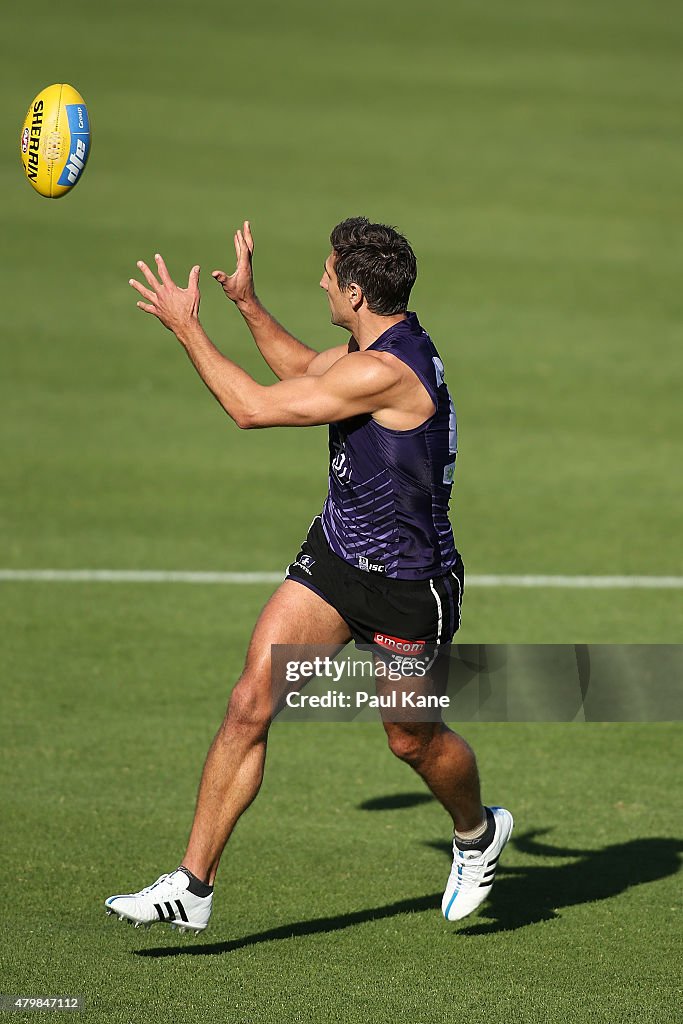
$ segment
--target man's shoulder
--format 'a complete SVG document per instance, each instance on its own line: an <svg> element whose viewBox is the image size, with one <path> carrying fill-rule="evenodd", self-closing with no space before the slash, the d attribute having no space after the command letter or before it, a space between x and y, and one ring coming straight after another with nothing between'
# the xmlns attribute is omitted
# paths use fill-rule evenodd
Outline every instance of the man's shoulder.
<svg viewBox="0 0 683 1024"><path fill-rule="evenodd" d="M320 376L329 370L339 359L348 354L348 346L344 344L320 352L311 360L306 371L306 376Z"/></svg>
<svg viewBox="0 0 683 1024"><path fill-rule="evenodd" d="M390 389L400 378L402 370L390 353L365 350L346 354L330 367L330 381L334 379L344 383L344 387L363 392L376 392Z"/></svg>

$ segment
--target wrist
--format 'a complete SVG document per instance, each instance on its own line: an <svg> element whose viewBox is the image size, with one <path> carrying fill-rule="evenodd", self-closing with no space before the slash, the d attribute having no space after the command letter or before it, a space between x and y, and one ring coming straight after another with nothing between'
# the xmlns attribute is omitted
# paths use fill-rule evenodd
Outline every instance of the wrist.
<svg viewBox="0 0 683 1024"><path fill-rule="evenodd" d="M251 294L242 298L235 300L235 304L239 311L246 319L258 312L261 308L261 304L254 291Z"/></svg>
<svg viewBox="0 0 683 1024"><path fill-rule="evenodd" d="M177 327L174 332L180 343L187 349L197 337L203 333L203 329L200 323L198 316L193 316Z"/></svg>

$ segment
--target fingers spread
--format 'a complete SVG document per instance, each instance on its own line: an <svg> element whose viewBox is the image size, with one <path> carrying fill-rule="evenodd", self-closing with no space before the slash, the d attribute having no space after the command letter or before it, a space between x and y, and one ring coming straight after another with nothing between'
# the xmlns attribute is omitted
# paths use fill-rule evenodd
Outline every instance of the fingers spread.
<svg viewBox="0 0 683 1024"><path fill-rule="evenodd" d="M138 261L137 266L142 272L150 286L156 291L160 285L160 283L146 264L142 261Z"/></svg>
<svg viewBox="0 0 683 1024"><path fill-rule="evenodd" d="M151 302L154 302L156 298L156 294L143 286L143 285L134 279L130 279L128 283L146 299Z"/></svg>
<svg viewBox="0 0 683 1024"><path fill-rule="evenodd" d="M158 312L155 306L151 305L138 301L137 303L137 307L146 312L150 314L158 316Z"/></svg>
<svg viewBox="0 0 683 1024"><path fill-rule="evenodd" d="M172 280L170 276L165 263L161 255L157 253L155 257L160 277L163 283L166 284L172 283Z"/></svg>

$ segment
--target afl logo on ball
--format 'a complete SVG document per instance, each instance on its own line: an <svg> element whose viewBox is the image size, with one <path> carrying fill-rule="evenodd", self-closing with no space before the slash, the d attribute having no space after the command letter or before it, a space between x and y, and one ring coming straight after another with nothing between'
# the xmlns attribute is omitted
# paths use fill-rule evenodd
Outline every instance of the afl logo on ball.
<svg viewBox="0 0 683 1024"><path fill-rule="evenodd" d="M28 149L29 145L29 128L25 127L23 130L21 142L21 147L22 153L26 153Z"/></svg>

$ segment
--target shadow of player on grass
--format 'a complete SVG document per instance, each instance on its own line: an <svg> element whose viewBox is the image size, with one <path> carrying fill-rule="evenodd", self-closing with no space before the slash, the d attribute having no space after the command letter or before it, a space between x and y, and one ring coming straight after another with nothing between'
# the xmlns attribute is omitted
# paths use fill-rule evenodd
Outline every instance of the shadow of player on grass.
<svg viewBox="0 0 683 1024"><path fill-rule="evenodd" d="M474 918L466 920L457 930L458 935L479 935L512 930L557 918L562 908L607 899L621 894L632 886L644 884L678 873L680 865L679 855L683 849L683 841L674 838L652 837L635 839L610 845L598 850L586 850L555 846L539 841L538 837L548 833L550 828L526 832L512 839L512 844L519 853L544 859L553 858L572 859L570 863L558 864L548 863L509 867L502 862L491 895ZM435 842L428 845L451 856L450 844Z"/></svg>
<svg viewBox="0 0 683 1024"><path fill-rule="evenodd" d="M383 906L361 910L339 915L289 923L255 933L233 940L197 945L187 945L136 950L134 954L143 957L157 957L181 955L215 955L229 953L239 949L266 942L294 938L321 933L328 933L341 930L371 921L394 917L400 914L434 910L439 904L442 892L436 892L421 897L399 901Z"/></svg>
<svg viewBox="0 0 683 1024"><path fill-rule="evenodd" d="M454 936L480 935L513 930L558 917L561 908L617 896L632 886L646 883L675 874L679 868L679 854L683 849L683 842L675 839L651 837L611 845L599 850L581 850L553 846L537 841L548 829L527 832L511 841L518 852L532 857L573 859L569 864L540 864L506 868L503 863L491 895L476 916L452 928ZM228 941L137 950L135 955L152 958L181 955L221 955L261 943L341 930L371 921L390 918L402 914L436 910L440 904L442 892L438 891L423 896L344 914L288 923ZM451 846L442 842L431 842L426 845L445 853L450 861Z"/></svg>

